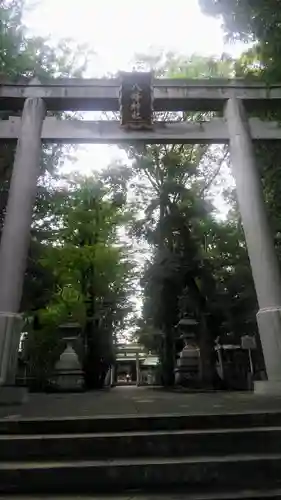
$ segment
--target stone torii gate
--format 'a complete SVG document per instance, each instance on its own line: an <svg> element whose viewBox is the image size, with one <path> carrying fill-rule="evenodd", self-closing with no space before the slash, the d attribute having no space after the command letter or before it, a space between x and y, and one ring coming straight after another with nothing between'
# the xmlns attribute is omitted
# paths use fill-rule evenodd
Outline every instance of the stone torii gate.
<svg viewBox="0 0 281 500"><path fill-rule="evenodd" d="M0 249L0 385L13 385L15 380L15 368L21 320L19 310L29 242L32 213L40 162L41 142L84 143L226 143L230 145L233 173L235 178L240 209L259 306L257 318L267 372L268 381L255 383L256 393L281 394L281 275L263 200L262 188L253 148L253 140L281 140L281 128L274 122L263 122L255 118L248 119L247 112L279 105L281 101L281 85L269 87L259 83L251 83L238 80L181 80L151 79L151 96L141 94L141 84L134 93L134 103L129 106L138 121L141 113L141 104L146 99L154 107L154 111L220 111L223 118L215 118L209 122L197 123L170 123L156 122L147 126L123 128L118 121L105 121L93 122L78 120L60 120L46 116L46 111L120 111L120 88L123 84L120 79L81 80L77 79L57 79L45 84L35 81L13 84L0 82L0 110L8 112L10 119L0 121L0 141L17 141L17 146ZM138 74L128 74L127 84L136 79L135 88L137 84ZM22 109L22 118L11 116Z"/></svg>

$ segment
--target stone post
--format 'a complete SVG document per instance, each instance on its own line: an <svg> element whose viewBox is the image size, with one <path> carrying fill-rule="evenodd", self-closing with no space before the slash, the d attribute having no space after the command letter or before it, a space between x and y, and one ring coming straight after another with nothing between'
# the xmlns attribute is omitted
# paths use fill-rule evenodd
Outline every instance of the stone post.
<svg viewBox="0 0 281 500"><path fill-rule="evenodd" d="M32 220L32 213L36 192L37 181L39 173L41 150L41 134L45 111L44 102L39 98L28 98L25 102L22 115L21 131L18 139L10 187L5 219L0 246L0 385L13 385L15 380L17 361L17 354L22 324L22 319L19 313L26 263L30 240L30 228Z"/></svg>
<svg viewBox="0 0 281 500"><path fill-rule="evenodd" d="M258 300L259 308L257 319L268 377L268 381L259 382L255 383L255 393L281 393L281 278L279 265L274 247L273 239L266 213L260 177L256 160L247 117L242 102L232 97L227 103L225 110L229 133L231 158L233 173L236 182L237 194L249 257Z"/></svg>

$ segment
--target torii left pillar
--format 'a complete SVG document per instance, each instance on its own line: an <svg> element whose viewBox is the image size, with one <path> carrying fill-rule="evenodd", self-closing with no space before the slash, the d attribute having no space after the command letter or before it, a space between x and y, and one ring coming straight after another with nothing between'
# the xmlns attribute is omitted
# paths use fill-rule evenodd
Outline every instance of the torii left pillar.
<svg viewBox="0 0 281 500"><path fill-rule="evenodd" d="M43 122L45 115L45 105L43 100L39 98L28 98L25 102L22 115L21 128L17 144L15 157L9 192L9 196L6 209L6 213L0 246L0 400L5 386L14 386L15 382L20 336L23 324L22 317L19 313L27 258L29 248L33 206L35 199L37 182L40 170L41 146L41 135Z"/></svg>

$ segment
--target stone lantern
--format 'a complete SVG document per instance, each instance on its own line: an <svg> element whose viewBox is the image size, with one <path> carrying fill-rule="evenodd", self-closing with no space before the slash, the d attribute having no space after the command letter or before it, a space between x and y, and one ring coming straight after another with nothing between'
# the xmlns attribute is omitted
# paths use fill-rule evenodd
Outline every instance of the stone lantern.
<svg viewBox="0 0 281 500"><path fill-rule="evenodd" d="M179 322L177 326L181 334L179 338L183 340L184 346L180 352L176 363L175 378L176 383L190 384L198 382L200 378L201 363L200 360L200 349L197 340L196 330L198 325L197 321L191 318L182 318Z"/></svg>
<svg viewBox="0 0 281 500"><path fill-rule="evenodd" d="M56 383L57 389L61 391L78 391L83 390L84 383L84 379L82 366L75 348L75 344L77 344L79 329L80 331L80 326L70 322L69 324L61 325L60 328L63 340L66 344L66 346L55 366L54 378ZM68 336L64 335L68 332Z"/></svg>

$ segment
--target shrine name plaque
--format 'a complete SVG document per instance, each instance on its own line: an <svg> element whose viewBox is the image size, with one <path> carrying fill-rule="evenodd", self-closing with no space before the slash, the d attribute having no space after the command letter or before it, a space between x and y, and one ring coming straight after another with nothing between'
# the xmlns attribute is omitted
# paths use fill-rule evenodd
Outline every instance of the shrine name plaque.
<svg viewBox="0 0 281 500"><path fill-rule="evenodd" d="M141 72L131 72L133 73L122 72L120 73L121 83L119 100L120 98L121 126L127 129L136 130L151 129L153 125L153 73Z"/></svg>

